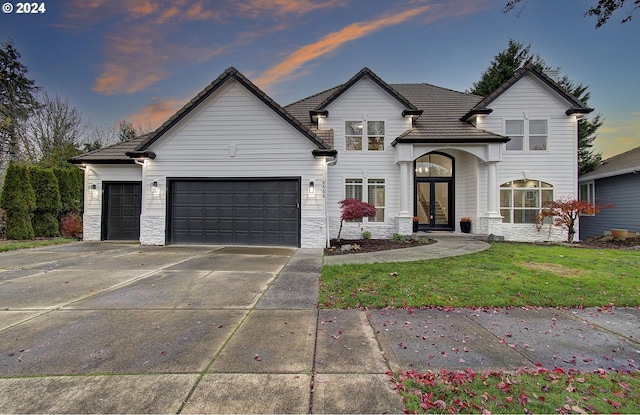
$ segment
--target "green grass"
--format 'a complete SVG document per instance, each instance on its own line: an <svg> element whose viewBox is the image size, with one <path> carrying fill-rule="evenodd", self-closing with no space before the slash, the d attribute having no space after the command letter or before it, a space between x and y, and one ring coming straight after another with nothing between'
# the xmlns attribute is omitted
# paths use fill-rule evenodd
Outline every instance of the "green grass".
<svg viewBox="0 0 640 415"><path fill-rule="evenodd" d="M67 238L54 238L52 239L33 240L25 241L0 241L0 252L39 247L54 245L65 244L79 241L77 239Z"/></svg>
<svg viewBox="0 0 640 415"><path fill-rule="evenodd" d="M529 244L497 243L486 251L470 255L417 262L339 265L323 266L320 299L320 306L327 308L372 308L438 306L563 306L567 307L615 305L620 306L640 306L640 252L610 249L588 249L563 246L544 246Z"/></svg>
<svg viewBox="0 0 640 415"><path fill-rule="evenodd" d="M566 373L560 369L550 370L538 368L537 370L508 374L500 372L477 374L472 371L430 373L422 374L412 371L395 374L396 383L405 403L408 413L638 413L640 406L640 374L636 372L624 374L615 372L586 373L572 372Z"/></svg>

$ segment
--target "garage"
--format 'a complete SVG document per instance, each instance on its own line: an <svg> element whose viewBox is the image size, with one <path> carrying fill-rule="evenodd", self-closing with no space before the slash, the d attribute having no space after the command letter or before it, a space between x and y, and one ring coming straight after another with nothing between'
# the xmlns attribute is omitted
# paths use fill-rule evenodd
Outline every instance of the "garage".
<svg viewBox="0 0 640 415"><path fill-rule="evenodd" d="M107 219L103 221L102 240L139 240L140 236L140 222L142 194L142 187L141 182L103 182L104 195L103 202L103 216Z"/></svg>
<svg viewBox="0 0 640 415"><path fill-rule="evenodd" d="M291 246L298 247L300 243L300 178L254 178L250 179L169 179L169 243L178 244L213 244Z"/></svg>

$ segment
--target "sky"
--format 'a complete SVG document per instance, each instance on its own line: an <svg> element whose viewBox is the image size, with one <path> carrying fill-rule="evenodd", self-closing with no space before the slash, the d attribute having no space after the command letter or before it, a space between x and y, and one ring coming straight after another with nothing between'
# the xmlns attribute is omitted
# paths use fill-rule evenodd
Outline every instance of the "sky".
<svg viewBox="0 0 640 415"><path fill-rule="evenodd" d="M531 47L531 53L541 56L549 66L560 68L560 75L587 86L591 96L587 104L605 119L594 146L606 158L640 146L640 47L640 11L627 23L619 23L632 9L619 9L603 27L595 29L596 19L584 14L597 0L522 0L510 14L502 12L507 0L162 0L52 0L37 2L39 13L18 13L18 2L4 0L0 17L0 43L12 39L30 76L46 93L60 96L82 112L83 116L93 125L115 125L124 118L141 127L156 128L229 67L235 67L282 106L345 82L366 66L388 83L427 83L464 92L477 82L495 55L507 48L509 38Z"/></svg>

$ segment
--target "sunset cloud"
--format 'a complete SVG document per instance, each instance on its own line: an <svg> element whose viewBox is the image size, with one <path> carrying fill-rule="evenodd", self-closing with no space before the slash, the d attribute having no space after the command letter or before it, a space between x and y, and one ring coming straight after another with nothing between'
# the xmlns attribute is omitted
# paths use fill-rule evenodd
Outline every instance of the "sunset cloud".
<svg viewBox="0 0 640 415"><path fill-rule="evenodd" d="M128 118L135 126L140 127L150 126L154 129L158 127L178 111L188 100L162 99L155 99L153 103L145 106L138 112L128 117Z"/></svg>
<svg viewBox="0 0 640 415"><path fill-rule="evenodd" d="M294 52L282 62L271 68L256 79L254 82L262 88L266 88L275 83L281 80L289 77L306 63L317 58L328 55L346 43L366 36L381 29L404 22L428 11L431 6L424 6L416 8L410 9L397 14L385 16L379 19L363 22L354 23L336 32L332 32L316 42L302 47Z"/></svg>
<svg viewBox="0 0 640 415"><path fill-rule="evenodd" d="M247 16L256 18L266 12L278 15L296 15L298 16L324 9L331 9L344 4L344 0L331 0L323 1L301 0L251 0L244 2L235 2L236 7Z"/></svg>

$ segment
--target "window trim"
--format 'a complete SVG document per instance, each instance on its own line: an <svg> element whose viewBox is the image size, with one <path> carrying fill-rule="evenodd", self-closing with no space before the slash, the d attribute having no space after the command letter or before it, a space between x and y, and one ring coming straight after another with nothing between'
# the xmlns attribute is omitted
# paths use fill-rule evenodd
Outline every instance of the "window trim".
<svg viewBox="0 0 640 415"><path fill-rule="evenodd" d="M356 151L365 152L378 153L386 151L387 147L386 139L387 135L387 120L383 119L362 120L348 119L344 119L344 139L345 151L352 152L358 152ZM369 134L368 129L368 122L382 122L384 130L382 135L376 134ZM347 134L347 123L358 123L362 125L361 131L360 135ZM369 141L370 137L376 139L382 138L382 149L377 150L369 149L370 144ZM348 138L355 138L360 137L360 149L352 149L348 148L347 141Z"/></svg>
<svg viewBox="0 0 640 415"><path fill-rule="evenodd" d="M501 222L513 225L529 225L535 222L515 222L516 211L522 211L523 218L526 211L534 211L539 212L546 199L543 198L543 192L551 192L551 200L555 200L555 187L552 183L537 179L522 179L508 180L500 184L499 188L500 198L499 209L503 218ZM523 192L524 198L520 206L516 206L516 199L514 196L516 191ZM503 200L502 195L505 190L509 192L509 202L507 206L503 205ZM537 199L536 207L527 206L527 200L533 200ZM537 182L537 186L533 187L527 187L526 182ZM526 186L517 187L513 185L517 182L521 182ZM536 195L532 198L528 197L534 193ZM508 210L508 216L503 213ZM549 186L549 187L543 186L543 183ZM511 184L507 187L505 187L506 184Z"/></svg>
<svg viewBox="0 0 640 415"><path fill-rule="evenodd" d="M378 221L374 220L370 220L370 218L366 217L361 221L350 221L353 222L359 222L369 224L384 224L386 220L387 185L387 179L383 177L367 178L369 177L355 177L344 177L343 181L344 185L343 190L343 198L347 198L347 186L360 186L361 188L362 199L358 200L373 204L377 211L380 207L383 211L382 220ZM369 186L372 185L383 187L384 191L384 205L378 207L376 204L369 201ZM370 179L372 181L382 181L382 183L369 183ZM354 181L350 183L347 181ZM361 181L359 183L355 181Z"/></svg>
<svg viewBox="0 0 640 415"><path fill-rule="evenodd" d="M506 153L518 153L541 154L549 153L549 118L505 118L503 121L503 130L505 135L515 138L518 137L522 137L522 149L507 149L508 143L504 143L503 151ZM523 131L522 135L518 134L507 134L507 123L510 121L522 121L523 127ZM530 123L535 121L544 121L546 126L546 134L531 134ZM531 149L531 137L545 137L545 149Z"/></svg>
<svg viewBox="0 0 640 415"><path fill-rule="evenodd" d="M595 207L596 204L595 199L595 180L587 180L589 181L580 182L578 185L578 200L582 201L586 201ZM583 186L586 186L587 197L585 200L583 197L584 193L583 192ZM583 216L595 216L595 214L583 214Z"/></svg>

